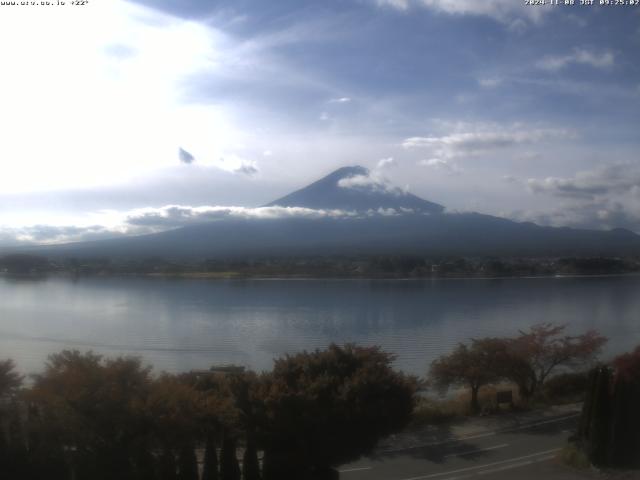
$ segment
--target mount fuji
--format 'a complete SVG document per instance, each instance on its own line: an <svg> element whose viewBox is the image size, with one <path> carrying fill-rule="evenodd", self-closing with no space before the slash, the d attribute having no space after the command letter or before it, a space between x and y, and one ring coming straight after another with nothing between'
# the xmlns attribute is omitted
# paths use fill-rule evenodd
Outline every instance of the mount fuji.
<svg viewBox="0 0 640 480"><path fill-rule="evenodd" d="M230 215L154 234L42 247L35 249L39 253L55 257L93 257L136 258L158 256L170 259L209 258L252 256L367 255L389 254L398 255L535 256L640 255L640 236L622 228L606 231L547 227L476 213L447 213L442 205L428 201L394 187L359 165L339 169L308 186L267 204L261 209L282 211L288 215L243 217ZM295 215L299 211L317 215Z"/></svg>

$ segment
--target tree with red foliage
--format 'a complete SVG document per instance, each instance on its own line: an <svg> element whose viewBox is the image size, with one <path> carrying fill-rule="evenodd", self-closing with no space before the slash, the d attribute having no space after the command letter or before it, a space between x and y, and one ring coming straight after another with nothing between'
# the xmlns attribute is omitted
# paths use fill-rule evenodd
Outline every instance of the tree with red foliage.
<svg viewBox="0 0 640 480"><path fill-rule="evenodd" d="M518 385L520 396L525 400L534 396L552 372L563 367L572 367L593 361L608 339L593 330L577 336L563 335L567 325L554 325L550 323L543 323L532 326L528 331L521 331L519 336L513 339L505 339L504 358L502 363L503 375Z"/></svg>
<svg viewBox="0 0 640 480"><path fill-rule="evenodd" d="M629 382L640 382L640 345L632 352L620 355L614 361L614 365L618 376Z"/></svg>

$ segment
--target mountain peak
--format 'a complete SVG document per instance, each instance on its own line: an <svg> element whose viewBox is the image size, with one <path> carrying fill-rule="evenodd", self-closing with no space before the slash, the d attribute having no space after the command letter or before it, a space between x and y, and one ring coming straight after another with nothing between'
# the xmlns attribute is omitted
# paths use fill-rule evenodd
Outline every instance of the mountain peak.
<svg viewBox="0 0 640 480"><path fill-rule="evenodd" d="M319 180L299 190L268 204L267 206L300 207L315 209L324 209L363 212L393 209L399 213L442 213L445 207L428 201L389 185L386 181L371 173L369 169L356 165L340 168Z"/></svg>
<svg viewBox="0 0 640 480"><path fill-rule="evenodd" d="M358 165L348 166L342 167L329 174L328 176L324 177L324 179L331 179L335 178L339 180L340 179L347 178L360 175L365 176L370 175L370 171L366 168Z"/></svg>

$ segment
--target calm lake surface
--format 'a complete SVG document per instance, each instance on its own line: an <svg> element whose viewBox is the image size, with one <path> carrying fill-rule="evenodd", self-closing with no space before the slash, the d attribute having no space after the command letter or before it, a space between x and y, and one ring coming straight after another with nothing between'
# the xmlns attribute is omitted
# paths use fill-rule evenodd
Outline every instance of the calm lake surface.
<svg viewBox="0 0 640 480"><path fill-rule="evenodd" d="M139 355L157 370L180 371L229 363L240 364L259 370L271 368L273 358L283 354L325 346L332 342L356 342L363 345L378 345L397 354L397 366L411 373L424 374L430 361L451 349L456 343L473 337L513 335L537 322L567 323L570 332L579 333L591 328L597 329L610 338L603 357L629 350L640 343L640 276L564 278L397 280L211 280L144 278L99 278L23 280L0 277L0 358L13 358L24 373L40 371L48 354L67 348L91 350L109 355Z"/></svg>

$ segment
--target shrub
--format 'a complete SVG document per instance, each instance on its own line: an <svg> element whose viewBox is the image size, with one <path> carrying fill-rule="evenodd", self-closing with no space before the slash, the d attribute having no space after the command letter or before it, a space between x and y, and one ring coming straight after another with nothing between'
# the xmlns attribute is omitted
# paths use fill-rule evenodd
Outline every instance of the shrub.
<svg viewBox="0 0 640 480"><path fill-rule="evenodd" d="M588 384L588 372L578 372L576 373L565 373L557 375L551 378L544 384L542 392L542 399L547 402L557 403L568 402L577 402L583 400L587 390Z"/></svg>

